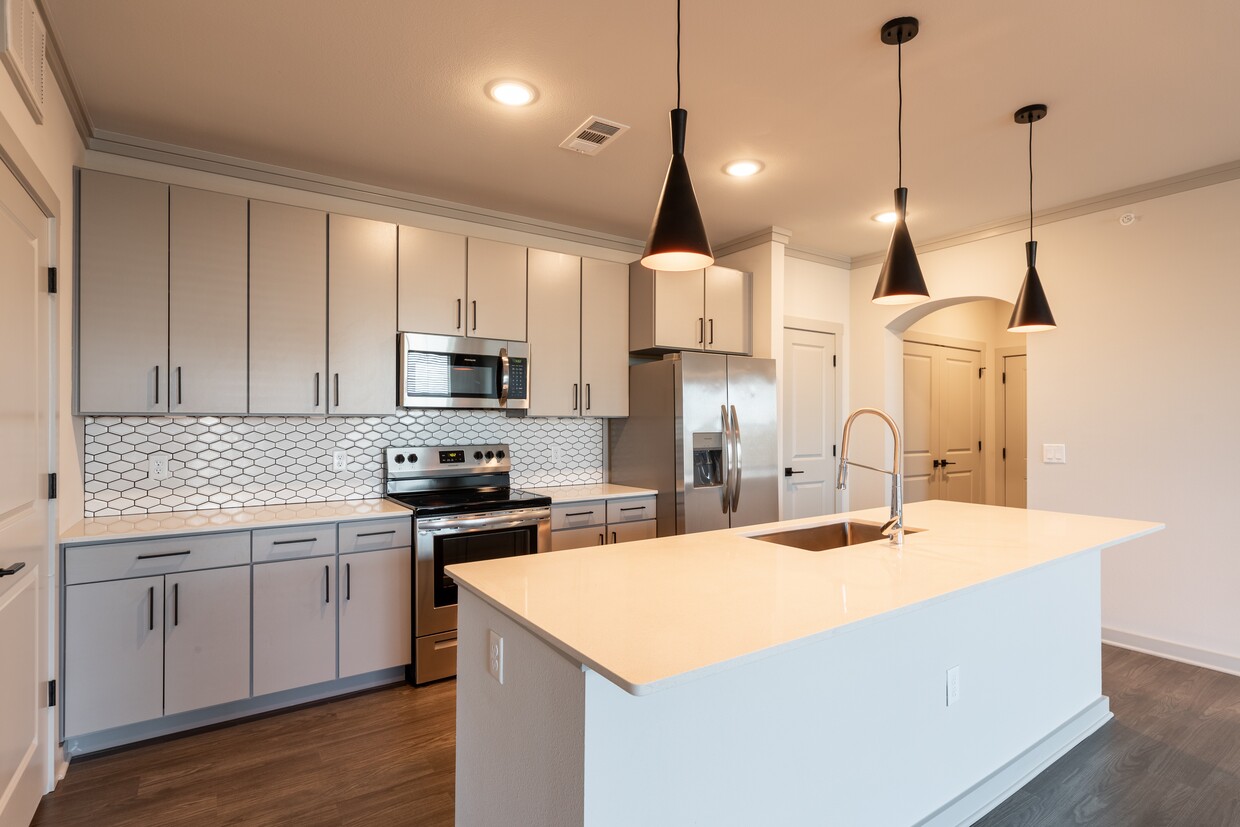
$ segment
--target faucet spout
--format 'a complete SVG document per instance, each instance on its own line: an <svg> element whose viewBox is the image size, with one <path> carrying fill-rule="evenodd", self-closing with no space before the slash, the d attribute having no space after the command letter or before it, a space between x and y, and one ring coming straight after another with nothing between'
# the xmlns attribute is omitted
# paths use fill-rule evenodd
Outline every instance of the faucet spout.
<svg viewBox="0 0 1240 827"><path fill-rule="evenodd" d="M894 446L892 470L887 471L858 463L851 463L869 469L892 476L891 507L890 520L882 528L884 535L890 530L891 541L895 545L902 545L904 540L903 505L903 478L901 469L902 451L902 438L898 426L892 417L880 409L866 407L858 409L851 414L845 422L841 443L841 455L837 480L837 488L843 491L846 487L847 471L849 463L848 454L852 424L859 416L867 414L876 416L886 423L893 435Z"/></svg>

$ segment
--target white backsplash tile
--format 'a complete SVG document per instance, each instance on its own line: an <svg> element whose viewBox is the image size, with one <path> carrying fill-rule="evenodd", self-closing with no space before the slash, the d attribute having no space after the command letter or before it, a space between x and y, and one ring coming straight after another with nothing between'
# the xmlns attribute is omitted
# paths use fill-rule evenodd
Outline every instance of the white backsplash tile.
<svg viewBox="0 0 1240 827"><path fill-rule="evenodd" d="M513 486L544 486L602 482L604 423L599 419L553 418L509 418L497 412L421 410L380 417L87 417L85 423L85 516L91 517L154 512L353 499L380 496L383 492L383 448L400 445L505 442L511 446ZM168 454L171 476L164 480L148 480L149 457L156 453ZM350 453L349 470L332 471L332 453L338 449ZM552 463L552 446L561 446L559 461Z"/></svg>

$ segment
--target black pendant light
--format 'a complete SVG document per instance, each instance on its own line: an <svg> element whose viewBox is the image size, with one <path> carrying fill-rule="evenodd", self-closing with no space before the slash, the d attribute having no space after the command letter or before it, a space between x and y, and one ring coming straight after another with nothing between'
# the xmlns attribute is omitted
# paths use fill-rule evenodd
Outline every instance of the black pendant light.
<svg viewBox="0 0 1240 827"><path fill-rule="evenodd" d="M680 75L681 49L680 38L680 0L677 0L677 106L671 113L672 155L641 264L652 270L681 271L702 269L714 263L713 251L708 240L684 156L687 112L680 107L681 80Z"/></svg>
<svg viewBox="0 0 1240 827"><path fill-rule="evenodd" d="M882 43L897 46L897 67L899 100L898 119L898 143L899 165L898 187L895 191L895 206L896 218L889 246L872 299L875 304L909 304L929 299L929 293L906 224L907 191L902 182L902 44L911 40L919 33L919 21L912 17L902 17L888 21L881 29Z"/></svg>
<svg viewBox="0 0 1240 827"><path fill-rule="evenodd" d="M1046 104L1033 104L1017 110L1014 116L1015 123L1029 125L1029 205L1030 239L1026 244L1027 271L1009 323L1008 331L1015 333L1028 333L1048 331L1057 327L1036 268L1037 242L1033 240L1033 172L1032 149L1033 124L1046 116L1048 111Z"/></svg>

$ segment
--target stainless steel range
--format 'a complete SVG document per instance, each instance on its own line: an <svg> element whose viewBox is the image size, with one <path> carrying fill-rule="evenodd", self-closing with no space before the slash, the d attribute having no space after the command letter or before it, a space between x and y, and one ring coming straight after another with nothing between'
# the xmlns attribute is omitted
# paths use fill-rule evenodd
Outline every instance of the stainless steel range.
<svg viewBox="0 0 1240 827"><path fill-rule="evenodd" d="M550 498L510 488L511 452L505 443L443 446L414 446L385 449L386 496L413 509L415 543L413 573L413 653L407 677L410 683L419 684L456 675L457 586L443 571L447 565L534 553L550 550Z"/></svg>

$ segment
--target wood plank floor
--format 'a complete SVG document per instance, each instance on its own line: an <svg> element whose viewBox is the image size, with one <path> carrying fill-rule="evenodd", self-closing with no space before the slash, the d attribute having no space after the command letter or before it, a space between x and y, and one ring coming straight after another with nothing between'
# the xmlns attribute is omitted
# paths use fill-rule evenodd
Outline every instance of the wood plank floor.
<svg viewBox="0 0 1240 827"><path fill-rule="evenodd" d="M420 688L397 687L74 763L56 791L44 799L33 824L44 825L299 825L451 825L453 820L455 684L450 681ZM1103 686L1116 717L977 824L981 827L1240 827L1240 678L1109 647L1103 654Z"/></svg>

